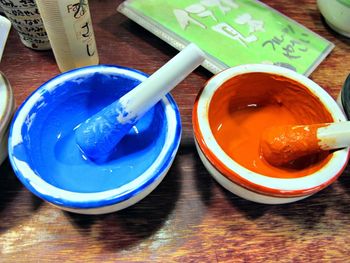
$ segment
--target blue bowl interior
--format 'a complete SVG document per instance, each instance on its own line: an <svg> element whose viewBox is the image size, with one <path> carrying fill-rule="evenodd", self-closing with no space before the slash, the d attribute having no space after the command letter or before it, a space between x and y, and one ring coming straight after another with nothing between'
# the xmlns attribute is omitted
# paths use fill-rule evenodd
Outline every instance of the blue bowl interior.
<svg viewBox="0 0 350 263"><path fill-rule="evenodd" d="M132 181L144 172L154 161L161 151L165 141L167 130L167 121L164 110L164 105L160 102L144 115L116 147L114 152L106 162L100 163L95 163L83 157L75 142L74 129L77 125L120 97L137 85L140 81L125 75L105 75L97 72L86 76L73 79L60 84L52 91L48 92L45 88L45 84L36 91L41 93L41 98L32 108L21 131L24 143L14 146L13 154L18 160L26 162L35 173L48 183L58 188L74 192L87 193L100 192L117 188Z"/></svg>

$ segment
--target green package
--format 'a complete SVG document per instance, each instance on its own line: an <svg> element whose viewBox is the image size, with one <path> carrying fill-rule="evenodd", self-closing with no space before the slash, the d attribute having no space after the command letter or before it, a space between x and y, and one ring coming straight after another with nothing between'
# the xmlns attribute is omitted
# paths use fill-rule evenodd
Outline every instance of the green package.
<svg viewBox="0 0 350 263"><path fill-rule="evenodd" d="M307 76L315 69L334 47L332 43L318 35L291 19L258 1L250 0L128 0L118 7L118 10L156 35L179 50L183 48L190 42L195 43L208 54L208 60L202 65L212 72L216 73L226 68L244 64L264 63L284 66Z"/></svg>

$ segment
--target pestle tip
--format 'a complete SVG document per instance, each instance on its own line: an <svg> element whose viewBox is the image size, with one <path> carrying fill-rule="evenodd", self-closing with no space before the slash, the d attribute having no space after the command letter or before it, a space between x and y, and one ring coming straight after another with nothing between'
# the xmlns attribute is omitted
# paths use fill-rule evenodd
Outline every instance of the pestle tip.
<svg viewBox="0 0 350 263"><path fill-rule="evenodd" d="M112 152L116 145L121 139L142 116L196 68L204 61L205 55L203 51L194 44L190 44L148 78L123 96L83 123L76 129L76 141L79 147L86 156L93 160L103 158Z"/></svg>
<svg viewBox="0 0 350 263"><path fill-rule="evenodd" d="M76 143L84 156L93 161L104 160L111 154L119 142L129 131L136 121L132 119L127 121L122 118L118 118L121 116L125 116L125 112L121 108L118 101L108 106L88 119L76 127L75 132L75 137Z"/></svg>
<svg viewBox="0 0 350 263"><path fill-rule="evenodd" d="M318 141L317 134L317 130L320 126L310 125L288 125L284 126L274 126L266 129L261 136L260 147L262 157L270 164L277 167L288 165L289 163L305 156L317 153L321 151Z"/></svg>

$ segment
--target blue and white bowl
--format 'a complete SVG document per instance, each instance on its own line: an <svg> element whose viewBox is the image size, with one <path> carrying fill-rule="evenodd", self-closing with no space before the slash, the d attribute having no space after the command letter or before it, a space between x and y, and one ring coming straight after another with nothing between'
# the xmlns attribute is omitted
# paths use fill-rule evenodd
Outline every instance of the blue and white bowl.
<svg viewBox="0 0 350 263"><path fill-rule="evenodd" d="M59 75L40 86L21 106L15 115L11 126L8 147L10 160L16 174L21 181L32 193L58 207L68 211L84 214L100 214L118 211L136 203L149 194L162 180L171 166L179 146L181 134L181 122L178 108L172 97L168 94L140 119L128 134L124 137L108 160L102 163L96 163L89 160L82 155L75 142L74 129L83 121L120 97L147 78L146 74L132 69L116 66L100 65L76 69Z"/></svg>

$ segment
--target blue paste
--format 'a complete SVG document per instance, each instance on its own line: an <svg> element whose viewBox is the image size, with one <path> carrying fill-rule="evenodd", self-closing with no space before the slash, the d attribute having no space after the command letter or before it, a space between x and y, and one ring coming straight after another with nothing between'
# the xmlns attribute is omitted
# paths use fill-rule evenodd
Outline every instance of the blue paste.
<svg viewBox="0 0 350 263"><path fill-rule="evenodd" d="M28 116L28 125L23 125L22 134L26 134L23 143L14 147L13 154L17 159L27 162L38 175L47 182L59 188L71 191L85 193L110 190L117 188L133 180L145 171L154 161L158 156L164 144L167 131L167 122L165 118L164 105L160 102L141 118L125 137L120 141L112 155L103 163L97 164L85 158L81 153L75 142L74 128L79 124L119 98L140 82L127 76L120 77L116 76L106 76L95 72L90 78L69 81L57 88L50 95L47 91L42 93L43 100L36 103Z"/></svg>
<svg viewBox="0 0 350 263"><path fill-rule="evenodd" d="M137 120L130 120L130 122L122 124L117 121L119 116L125 116L128 114L118 100L103 109L95 115L84 122L76 129L76 142L85 156L91 160L99 162L104 162L106 158L108 158L110 154L121 139L128 133Z"/></svg>

